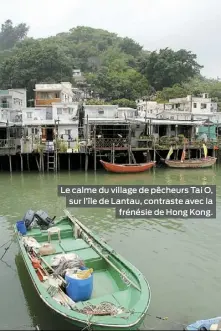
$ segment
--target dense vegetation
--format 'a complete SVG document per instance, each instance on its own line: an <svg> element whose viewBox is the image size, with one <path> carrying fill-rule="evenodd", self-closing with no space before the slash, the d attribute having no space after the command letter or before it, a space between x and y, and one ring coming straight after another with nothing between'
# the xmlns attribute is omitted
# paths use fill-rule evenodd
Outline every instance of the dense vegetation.
<svg viewBox="0 0 221 331"><path fill-rule="evenodd" d="M98 94L103 99L102 103L109 102L118 103L122 106L135 106L134 100L139 97L156 98L159 102L164 102L173 97L181 97L191 93L209 92L217 101L221 101L221 82L204 78L199 74L202 66L198 64L196 55L189 51L182 49L176 52L168 48L153 52L148 52L140 45L130 38L122 38L115 34L101 29L95 29L88 27L76 27L65 33L61 33L48 38L36 39L27 37L29 27L24 23L14 26L12 21L8 20L1 26L0 37L0 88L26 87L31 98L34 84L45 82L71 81L74 85L72 70L79 67L84 73L88 85L94 96ZM95 97L93 103L98 103Z"/></svg>

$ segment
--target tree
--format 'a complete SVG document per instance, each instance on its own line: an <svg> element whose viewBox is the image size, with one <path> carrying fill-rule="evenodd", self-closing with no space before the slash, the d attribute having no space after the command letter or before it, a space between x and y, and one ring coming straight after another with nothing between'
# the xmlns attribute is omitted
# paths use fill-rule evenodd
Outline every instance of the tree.
<svg viewBox="0 0 221 331"><path fill-rule="evenodd" d="M165 103L169 101L169 99L176 98L180 98L185 97L188 95L189 91L189 89L177 84L175 84L175 85L169 88L163 88L163 90L156 93L156 101L160 103Z"/></svg>
<svg viewBox="0 0 221 331"><path fill-rule="evenodd" d="M129 55L131 55L135 57L138 56L142 49L142 46L135 42L133 39L126 37L127 38L123 38L119 43L119 46L120 50L124 52Z"/></svg>
<svg viewBox="0 0 221 331"><path fill-rule="evenodd" d="M9 20L6 20L4 24L1 25L0 38L0 50L6 50L11 48L18 42L22 40L26 37L29 30L29 28L25 23L21 23L15 26L14 27L12 21L8 19Z"/></svg>
<svg viewBox="0 0 221 331"><path fill-rule="evenodd" d="M72 76L72 60L59 45L47 43L47 41L43 40L41 41L36 41L27 46L22 48L18 48L16 52L10 57L3 61L0 76L0 82L3 88L26 88L30 91L32 91L35 83L39 83L43 82L48 83L55 83L62 80L66 81L70 81Z"/></svg>
<svg viewBox="0 0 221 331"><path fill-rule="evenodd" d="M123 68L123 70L119 70L115 71L112 67L110 68L106 67L102 67L97 73L90 74L86 77L93 90L100 95L100 97L108 100L117 99L125 99L134 100L141 95L146 94L148 87L148 83L146 79L139 73L136 70L129 67Z"/></svg>
<svg viewBox="0 0 221 331"><path fill-rule="evenodd" d="M182 95L187 91L199 90L208 83L212 95L221 99L220 84L209 82L202 82L192 83L202 67L196 62L196 55L186 50L174 51L168 48L155 52L150 52L145 50L131 38L123 38L114 33L85 26L80 26L48 38L36 39L27 37L28 27L23 23L14 26L11 20L7 20L2 26L0 33L0 83L2 88L27 87L30 98L35 83L46 82L58 82L62 80L73 82L72 70L80 68L86 81L95 95L99 94L101 98L110 103L117 100L121 106L129 105L129 100L134 102L137 97L145 96L152 100L157 90L164 90L156 95L159 100Z"/></svg>
<svg viewBox="0 0 221 331"><path fill-rule="evenodd" d="M86 101L86 105L103 105L107 104L104 100L94 99L90 99Z"/></svg>
<svg viewBox="0 0 221 331"><path fill-rule="evenodd" d="M191 78L198 74L203 67L196 62L196 55L189 51L182 49L178 51L174 51L168 48L164 48L166 49L162 49L158 52L155 51L150 53L140 64L140 72L145 75L151 85L157 90L161 90L165 87L171 87L175 84L180 84L187 81Z"/></svg>
<svg viewBox="0 0 221 331"><path fill-rule="evenodd" d="M132 100L126 99L120 99L116 100L112 100L111 104L112 103L114 105L118 105L119 107L123 107L134 108L135 110L136 106L136 102Z"/></svg>

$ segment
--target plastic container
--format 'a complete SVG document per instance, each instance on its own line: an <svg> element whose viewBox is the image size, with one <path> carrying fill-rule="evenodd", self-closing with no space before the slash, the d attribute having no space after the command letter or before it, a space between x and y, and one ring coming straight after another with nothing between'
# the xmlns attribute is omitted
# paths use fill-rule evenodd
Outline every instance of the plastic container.
<svg viewBox="0 0 221 331"><path fill-rule="evenodd" d="M84 301L89 300L92 294L93 288L93 274L92 274L86 279L75 279L71 277L66 274L65 277L65 279L67 283L66 292L69 297L75 302ZM81 270L86 270L89 268L82 267Z"/></svg>
<svg viewBox="0 0 221 331"><path fill-rule="evenodd" d="M16 224L16 225L18 232L19 232L23 235L26 235L27 231L25 224L25 222L23 221L18 221Z"/></svg>

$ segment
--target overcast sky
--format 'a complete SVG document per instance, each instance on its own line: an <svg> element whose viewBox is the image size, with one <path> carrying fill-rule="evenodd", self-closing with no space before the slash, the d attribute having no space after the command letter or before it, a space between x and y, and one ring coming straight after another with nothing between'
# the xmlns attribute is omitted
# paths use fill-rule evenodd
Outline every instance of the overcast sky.
<svg viewBox="0 0 221 331"><path fill-rule="evenodd" d="M1 24L7 19L11 19L15 23L26 22L30 27L29 36L38 37L44 37L68 30L76 26L82 25L106 29L111 32L115 32L121 36L127 36L133 38L147 49L152 50L166 47L170 47L174 49L185 48L192 51L197 54L199 63L205 66L202 72L205 75L216 78L217 76L221 77L221 45L220 41L221 23L221 0L61 0L39 0L35 1L27 0L1 0Z"/></svg>

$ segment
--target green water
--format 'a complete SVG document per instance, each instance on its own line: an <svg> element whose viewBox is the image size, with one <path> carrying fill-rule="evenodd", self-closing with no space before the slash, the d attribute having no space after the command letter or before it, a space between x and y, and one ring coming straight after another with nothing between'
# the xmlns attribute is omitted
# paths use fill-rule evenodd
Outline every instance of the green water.
<svg viewBox="0 0 221 331"><path fill-rule="evenodd" d="M37 210L42 209L48 212L50 216L62 216L62 212L65 207L65 198L57 197L57 184L100 184L104 185L135 184L217 184L217 219L207 220L177 219L115 220L114 210L101 208L85 209L80 208L71 210L84 224L97 232L116 250L142 271L149 281L152 292L152 298L149 312L150 316L145 317L144 329L182 329L183 325L202 319L221 315L220 310L221 276L221 241L220 237L221 195L221 169L218 165L215 169L195 170L155 169L149 172L141 174L121 175L110 174L100 171L95 176L94 172L86 174L82 172L62 173L57 175L51 174L42 175L37 173L17 174L0 173L1 217L0 244L7 241L13 236L13 224L23 216L27 209ZM40 300L34 290L18 250L17 244L14 242L4 257L4 262L0 262L0 329L30 329L37 325L42 330L62 330L72 328L49 311ZM168 317L167 321L159 320L155 316ZM0 255L4 254L4 248L0 248Z"/></svg>

